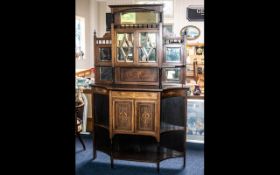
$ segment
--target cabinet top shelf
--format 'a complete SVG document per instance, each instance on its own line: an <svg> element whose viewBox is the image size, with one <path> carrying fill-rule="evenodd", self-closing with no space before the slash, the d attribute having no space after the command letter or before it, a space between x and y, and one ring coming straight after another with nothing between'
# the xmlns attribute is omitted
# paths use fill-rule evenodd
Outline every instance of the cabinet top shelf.
<svg viewBox="0 0 280 175"><path fill-rule="evenodd" d="M128 5L109 5L109 6L111 9L111 13L116 14L114 13L129 12L136 12L151 11L155 11L161 13L163 12L163 4L132 4Z"/></svg>
<svg viewBox="0 0 280 175"><path fill-rule="evenodd" d="M109 5L110 8L114 8L127 7L132 7L130 8L137 7L143 7L150 8L159 7L163 7L163 4L127 4L125 5Z"/></svg>
<svg viewBox="0 0 280 175"><path fill-rule="evenodd" d="M188 42L187 47L196 47L194 46L203 47L204 45L204 43L189 43Z"/></svg>
<svg viewBox="0 0 280 175"><path fill-rule="evenodd" d="M171 89L183 88L187 88L187 86L185 85L165 85L160 88L159 86L141 85L127 85L117 84L113 85L95 84L90 85L93 87L101 87L105 88L109 90L119 90L136 91L153 91L160 92L164 90Z"/></svg>

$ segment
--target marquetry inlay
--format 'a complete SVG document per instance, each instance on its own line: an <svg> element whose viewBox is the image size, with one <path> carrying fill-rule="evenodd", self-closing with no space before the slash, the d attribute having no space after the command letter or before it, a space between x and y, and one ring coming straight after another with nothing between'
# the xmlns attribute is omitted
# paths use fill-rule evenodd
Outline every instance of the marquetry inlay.
<svg viewBox="0 0 280 175"><path fill-rule="evenodd" d="M153 82L158 81L159 77L158 74L158 70L153 68L132 68L134 69L128 68L121 68L120 71L120 79L121 81L132 82L134 81L135 83L136 81L143 82L141 81L149 82Z"/></svg>
<svg viewBox="0 0 280 175"><path fill-rule="evenodd" d="M143 111L144 109L144 111L141 116L140 120L143 124L144 129L145 128L149 128L151 126L149 126L151 123L151 119L152 119L151 115L152 115L150 111L149 111L147 107L144 107Z"/></svg>
<svg viewBox="0 0 280 175"><path fill-rule="evenodd" d="M137 103L136 101L137 115L137 120L138 120L136 129L138 130L136 131L155 131L155 106L156 108L155 102L149 101L143 102L145 101L138 101Z"/></svg>
<svg viewBox="0 0 280 175"><path fill-rule="evenodd" d="M114 125L114 129L118 130L127 131L131 131L132 129L132 101L125 101L117 99L115 101L114 99L115 106Z"/></svg>
<svg viewBox="0 0 280 175"><path fill-rule="evenodd" d="M119 113L119 118L121 125L126 125L124 124L128 121L128 117L126 112L122 111Z"/></svg>

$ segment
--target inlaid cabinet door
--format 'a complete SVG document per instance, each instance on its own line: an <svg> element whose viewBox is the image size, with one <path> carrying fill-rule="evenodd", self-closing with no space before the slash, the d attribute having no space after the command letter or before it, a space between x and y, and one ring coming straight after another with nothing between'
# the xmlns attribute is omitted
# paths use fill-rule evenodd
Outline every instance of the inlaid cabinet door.
<svg viewBox="0 0 280 175"><path fill-rule="evenodd" d="M157 112L158 105L156 100L135 100L135 133L138 133L152 135L156 135L157 127L156 119L158 118L158 110Z"/></svg>
<svg viewBox="0 0 280 175"><path fill-rule="evenodd" d="M113 99L113 132L118 133L132 133L134 130L134 125L133 127L134 120L134 116L133 118L134 112L133 114L134 109L133 104L133 100L123 99Z"/></svg>

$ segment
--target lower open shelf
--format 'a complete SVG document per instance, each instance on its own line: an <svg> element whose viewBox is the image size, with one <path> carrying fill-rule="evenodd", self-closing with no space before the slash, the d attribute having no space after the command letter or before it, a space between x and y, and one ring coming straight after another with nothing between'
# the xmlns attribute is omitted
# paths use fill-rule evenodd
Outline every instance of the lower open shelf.
<svg viewBox="0 0 280 175"><path fill-rule="evenodd" d="M169 158L181 157L185 156L183 152L179 152L175 150L173 150L166 148L162 148L161 146L159 153L157 152L142 151L136 152L125 151L115 152L113 154L113 159L127 160L132 161L147 162L156 163Z"/></svg>
<svg viewBox="0 0 280 175"><path fill-rule="evenodd" d="M100 142L101 138L97 134L96 137L99 137L99 143L93 144L96 146L95 149L104 152L110 156L114 159L144 162L157 163L163 160L170 158L180 157L184 157L185 153L185 149L178 149L178 147L174 147L171 145L167 145L163 143L158 143L154 137L143 136L133 135L115 135L113 139L112 146L108 138L106 139L103 137L107 135L105 129L102 134L103 138L102 142Z"/></svg>

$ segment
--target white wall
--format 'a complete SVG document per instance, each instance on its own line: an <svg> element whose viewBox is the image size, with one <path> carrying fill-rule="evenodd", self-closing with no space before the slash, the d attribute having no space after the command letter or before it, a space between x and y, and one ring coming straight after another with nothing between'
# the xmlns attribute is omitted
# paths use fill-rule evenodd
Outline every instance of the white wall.
<svg viewBox="0 0 280 175"><path fill-rule="evenodd" d="M186 15L186 10L189 5L204 5L204 0L174 0L174 20L175 18L174 23L173 30L176 35L180 35L180 31L184 26L191 25L197 26L200 30L201 33L199 37L195 40L188 41L188 43L195 43L197 42L204 43L204 21L196 22L191 22L187 20Z"/></svg>
<svg viewBox="0 0 280 175"><path fill-rule="evenodd" d="M106 2L98 2L98 6L99 24L98 22L99 32L96 34L100 37L101 37L105 34L106 30L106 9L107 7Z"/></svg>
<svg viewBox="0 0 280 175"><path fill-rule="evenodd" d="M187 20L186 15L186 10L189 5L204 5L204 0L174 0L174 17L172 18L166 18L164 19L164 23L173 24L173 31L175 35L179 36L182 28L188 25L192 25L197 26L200 30L201 33L199 38L198 39L189 41L189 43L198 43L196 42L204 43L204 21L196 22L191 22ZM96 0L99 1L99 14L98 12L99 18L99 30L101 37L106 31L106 19L105 17L106 13L110 12L110 7L109 9L108 5L123 4L132 4L136 2L133 0Z"/></svg>
<svg viewBox="0 0 280 175"><path fill-rule="evenodd" d="M102 37L106 32L106 13L110 13L111 11L111 10L108 5L113 5L130 4L134 4L134 0L97 0L98 2L98 7L99 23L98 22L99 27L99 31L98 36Z"/></svg>
<svg viewBox="0 0 280 175"><path fill-rule="evenodd" d="M132 4L136 1L132 0L76 0L76 15L80 16L85 17L86 39L86 44L85 59L81 60L76 60L76 69L84 69L89 68L94 66L94 61L93 33L95 29L97 33L97 36L101 37L105 34L106 30L106 12L110 12L108 5L115 4ZM180 30L184 27L188 25L195 25L200 29L201 33L200 37L198 39L189 41L189 43L195 43L197 42L204 43L204 21L198 22L191 22L186 19L186 8L190 5L204 5L204 0L174 0L174 18L164 19L164 23L173 23L173 30L175 35L180 36Z"/></svg>
<svg viewBox="0 0 280 175"><path fill-rule="evenodd" d="M99 31L99 27L98 29L100 19L99 18L98 2L95 0L90 0L90 28L89 32L90 48L89 46L90 52L90 67L94 67L94 35L94 31L96 31L98 35Z"/></svg>
<svg viewBox="0 0 280 175"><path fill-rule="evenodd" d="M79 16L84 17L85 19L85 52L84 59L76 60L76 68L81 69L89 68L90 62L90 58L89 48L90 44L89 35L89 26L90 22L89 5L90 1L88 0L76 0L76 15Z"/></svg>
<svg viewBox="0 0 280 175"><path fill-rule="evenodd" d="M75 14L78 16L84 17L85 19L85 54L84 59L76 60L76 69L85 69L93 67L94 60L93 43L93 33L94 29L97 29L98 23L98 2L95 0L76 0L76 7Z"/></svg>

